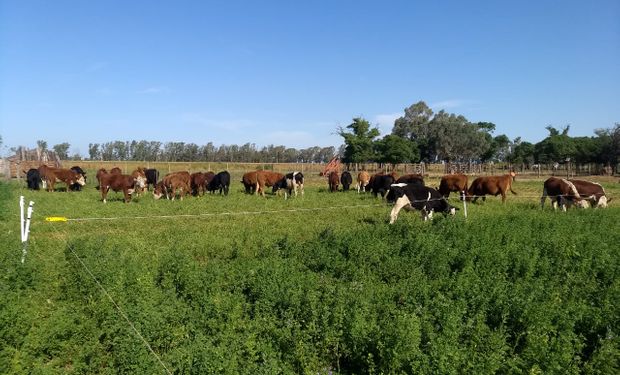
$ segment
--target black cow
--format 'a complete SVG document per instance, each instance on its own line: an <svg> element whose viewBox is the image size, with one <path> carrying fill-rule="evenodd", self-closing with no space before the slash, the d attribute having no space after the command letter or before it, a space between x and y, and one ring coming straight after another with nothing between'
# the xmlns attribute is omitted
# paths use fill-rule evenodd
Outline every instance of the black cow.
<svg viewBox="0 0 620 375"><path fill-rule="evenodd" d="M157 183L159 179L159 173L157 169L147 169L144 171L146 178L146 182L147 188L150 192L150 188L151 184L154 188Z"/></svg>
<svg viewBox="0 0 620 375"><path fill-rule="evenodd" d="M74 166L70 168L70 169L84 177L84 181L86 182L86 172L82 170L82 168L78 166ZM83 186L78 183L75 183L69 186L70 190L75 191L81 191Z"/></svg>
<svg viewBox="0 0 620 375"><path fill-rule="evenodd" d="M344 171L341 176L340 180L342 185L343 185L343 191L348 191L353 181L351 174L347 171Z"/></svg>
<svg viewBox="0 0 620 375"><path fill-rule="evenodd" d="M40 189L40 185L42 181L38 169L32 168L26 172L26 178L28 189L34 190L38 190Z"/></svg>
<svg viewBox="0 0 620 375"><path fill-rule="evenodd" d="M299 190L303 196L304 192L304 177L302 172L292 172L287 174L281 179L274 184L272 188L272 192L275 193L281 189L285 191L285 199L287 199L287 192L290 196L294 191L294 195L297 196Z"/></svg>
<svg viewBox="0 0 620 375"><path fill-rule="evenodd" d="M216 174L211 181L207 184L207 191L214 193L218 189L220 194L224 191L224 195L228 195L229 188L230 184L230 175L228 171L223 171Z"/></svg>
<svg viewBox="0 0 620 375"><path fill-rule="evenodd" d="M386 193L390 190L392 184L394 184L395 180L393 176L388 174L384 175L377 174L373 176L370 183L372 192L376 198L379 193L383 199Z"/></svg>
<svg viewBox="0 0 620 375"><path fill-rule="evenodd" d="M432 218L434 212L441 212L447 214L454 215L458 208L451 206L445 198L435 189L415 183L411 184L400 183L391 185L390 193L395 199L395 205L391 211L390 216L390 224L394 223L397 218L399 211L403 208L410 210L416 209L422 211L422 217L425 221Z"/></svg>

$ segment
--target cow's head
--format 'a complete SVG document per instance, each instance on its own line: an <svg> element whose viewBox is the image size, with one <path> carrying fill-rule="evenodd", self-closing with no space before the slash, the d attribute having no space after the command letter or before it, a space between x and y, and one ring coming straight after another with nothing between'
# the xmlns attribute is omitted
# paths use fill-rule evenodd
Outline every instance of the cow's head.
<svg viewBox="0 0 620 375"><path fill-rule="evenodd" d="M162 182L160 182L156 184L153 192L153 196L155 200L157 200L161 198L164 194L165 192L165 187Z"/></svg>
<svg viewBox="0 0 620 375"><path fill-rule="evenodd" d="M608 200L606 196L605 197L604 195L600 197L597 203L596 207L605 208L608 206L608 202L612 200L610 199Z"/></svg>
<svg viewBox="0 0 620 375"><path fill-rule="evenodd" d="M75 183L80 184L78 185L84 186L86 184L84 175L78 174L77 173L77 178L75 179Z"/></svg>

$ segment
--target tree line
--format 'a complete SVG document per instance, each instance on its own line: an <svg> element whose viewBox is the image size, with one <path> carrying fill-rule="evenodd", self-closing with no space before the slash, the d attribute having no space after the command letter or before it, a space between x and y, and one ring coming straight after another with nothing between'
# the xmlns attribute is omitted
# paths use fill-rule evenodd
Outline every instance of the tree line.
<svg viewBox="0 0 620 375"><path fill-rule="evenodd" d="M558 129L550 125L546 127L548 136L538 143L523 142L520 137L511 140L505 134L493 135L496 127L493 122L471 122L462 115L440 111L436 113L421 100L404 110L404 115L396 119L391 133L380 138L379 130L362 117L354 118L351 124L337 129L338 134L343 137L344 144L338 148L317 146L299 149L278 145L270 145L259 148L252 142L241 145L214 145L211 141L205 145L181 142L167 142L140 140L90 143L88 147L88 159L107 161L186 161L280 163L325 163L337 155L346 163L377 163L392 164L426 162L466 162L470 163L503 162L526 165L571 162L582 164L591 163L617 165L620 158L620 123L615 123L613 127L606 129L596 129L592 137L572 137L568 134L570 126ZM69 155L70 143L64 142L51 147L61 159L82 160L80 154ZM47 141L39 140L36 145L42 150L47 150Z"/></svg>
<svg viewBox="0 0 620 375"><path fill-rule="evenodd" d="M512 141L504 134L494 136L495 124L488 122L471 122L461 115L449 113L443 110L435 113L421 100L405 109L404 114L395 121L392 133L380 138L380 131L363 118L354 118L352 123L345 128L339 127L338 132L344 139L344 148L342 154L342 160L347 163L360 163L373 162L391 164L418 162L505 162L530 165L537 163L561 163L567 161L583 164L594 163L617 165L620 157L620 122L607 129L596 129L593 137L572 137L568 135L570 125L559 130L552 126L547 126L548 136L538 143L523 142L519 136Z"/></svg>

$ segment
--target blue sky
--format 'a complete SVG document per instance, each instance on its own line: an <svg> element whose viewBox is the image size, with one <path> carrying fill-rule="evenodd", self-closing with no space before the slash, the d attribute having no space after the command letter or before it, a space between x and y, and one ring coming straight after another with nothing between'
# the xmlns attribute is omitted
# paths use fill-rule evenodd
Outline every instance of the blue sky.
<svg viewBox="0 0 620 375"><path fill-rule="evenodd" d="M434 109L465 115L470 121L490 121L497 125L496 133L537 143L546 136L545 126L570 126L572 136L592 136L595 128L608 128L620 120L620 1L447 1L429 2L407 1L215 1L0 1L0 131L5 147L21 145L33 147L40 138L50 145L69 141L72 151L87 155L87 144L119 140L149 140L223 144L282 144L292 147L341 145L342 139L334 134L338 126L347 126L353 117L363 116L387 135L395 120L410 105L422 99Z"/></svg>

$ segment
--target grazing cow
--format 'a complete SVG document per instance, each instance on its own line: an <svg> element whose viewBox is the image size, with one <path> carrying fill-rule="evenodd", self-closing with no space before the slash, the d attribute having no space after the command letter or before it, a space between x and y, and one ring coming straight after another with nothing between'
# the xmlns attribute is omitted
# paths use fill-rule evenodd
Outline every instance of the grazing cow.
<svg viewBox="0 0 620 375"><path fill-rule="evenodd" d="M138 183L134 177L130 175L126 175L115 173L98 173L99 185L99 189L101 193L103 203L107 203L107 195L110 189L116 192L122 191L124 196L124 202L127 203L131 201L131 195L133 194Z"/></svg>
<svg viewBox="0 0 620 375"><path fill-rule="evenodd" d="M83 176L72 170L69 169L55 168L44 165L38 168L38 170L41 177L46 182L48 191L54 191L54 186L56 182L64 182L67 186L66 192L71 190L69 188L72 184L77 183L81 185L85 185L85 181Z"/></svg>
<svg viewBox="0 0 620 375"><path fill-rule="evenodd" d="M360 193L360 191L365 192L366 188L369 184L371 178L368 172L366 171L362 171L358 174L357 179L357 192Z"/></svg>
<svg viewBox="0 0 620 375"><path fill-rule="evenodd" d="M588 181L573 179L568 180L574 185L582 198L590 203L591 206L597 208L595 207L605 208L611 200L611 198L607 198L605 192L603 188L600 184Z"/></svg>
<svg viewBox="0 0 620 375"><path fill-rule="evenodd" d="M161 182L156 184L153 193L154 200L160 199L165 194L167 199L174 200L177 194L179 194L181 201L184 196L191 193L190 174L186 171L179 171L177 172L172 172L165 175Z"/></svg>
<svg viewBox="0 0 620 375"><path fill-rule="evenodd" d="M339 176L338 172L334 171L333 171L329 173L328 178L328 184L329 190L330 192L334 192L338 191L339 181Z"/></svg>
<svg viewBox="0 0 620 375"><path fill-rule="evenodd" d="M206 176L204 173L200 172L195 172L197 173L192 173L190 176L190 182L191 192L193 196L204 195L206 188Z"/></svg>
<svg viewBox="0 0 620 375"><path fill-rule="evenodd" d="M252 171L244 174L242 177L241 183L243 183L245 190L246 194L254 194L256 191L257 181L257 177L258 171Z"/></svg>
<svg viewBox="0 0 620 375"><path fill-rule="evenodd" d="M369 184L373 194L376 198L379 193L382 198L390 191L391 185L395 183L395 178L393 174L383 174L379 173L372 176L370 184Z"/></svg>
<svg viewBox="0 0 620 375"><path fill-rule="evenodd" d="M353 181L352 177L349 171L344 171L341 176L340 179L340 181L343 187L343 191L348 191Z"/></svg>
<svg viewBox="0 0 620 375"><path fill-rule="evenodd" d="M147 190L151 191L150 190L150 186L153 185L153 189L157 183L159 179L159 171L156 169L145 169L144 172L146 179L146 184Z"/></svg>
<svg viewBox="0 0 620 375"><path fill-rule="evenodd" d="M264 196L264 191L265 187L271 187L283 178L284 178L284 175L280 173L268 171L257 171L257 179L255 191L257 195L258 194Z"/></svg>
<svg viewBox="0 0 620 375"><path fill-rule="evenodd" d="M297 196L299 190L303 196L304 192L304 175L300 172L292 172L285 175L285 177L280 180L273 185L272 192L275 193L282 189L285 193L285 199L287 199L287 192L290 196L293 191L295 196Z"/></svg>
<svg viewBox="0 0 620 375"><path fill-rule="evenodd" d="M543 193L541 199L541 208L544 208L544 204L547 196L550 198L553 209L556 210L559 202L560 208L564 211L573 203L577 204L581 207L585 207L585 201L580 198L579 193L574 184L567 180L555 177L550 177L544 182L543 189Z"/></svg>
<svg viewBox="0 0 620 375"><path fill-rule="evenodd" d="M227 171L223 171L214 175L213 179L208 183L207 187L207 191L212 192L219 190L220 194L224 193L224 195L228 195L230 183L230 173Z"/></svg>
<svg viewBox="0 0 620 375"><path fill-rule="evenodd" d="M413 183L417 183L423 185L424 185L424 180L422 175L420 174L408 174L402 176L397 179L396 179L395 183L408 183L406 184Z"/></svg>
<svg viewBox="0 0 620 375"><path fill-rule="evenodd" d="M393 224L397 218L399 211L404 208L407 210L417 210L421 211L423 220L431 220L434 212L441 212L447 214L454 215L458 208L451 206L448 202L437 190L417 183L408 184L404 183L393 184L390 188L390 195L395 196L395 205L391 211L390 216L390 224Z"/></svg>
<svg viewBox="0 0 620 375"><path fill-rule="evenodd" d="M516 175L515 172L510 172L509 174L500 176L493 176L479 177L474 180L469 189L467 200L471 200L472 195L474 204L481 195L483 200L486 201L486 195L492 195L496 196L501 194L502 198L502 203L504 203L506 199L506 191L510 190L514 195L518 194L512 190L512 183Z"/></svg>
<svg viewBox="0 0 620 375"><path fill-rule="evenodd" d="M86 173L81 167L77 166L74 166L70 168L70 169L83 176L84 177L84 181L86 181ZM75 183L71 185L70 188L72 191L81 191L82 187L83 186L78 183Z"/></svg>
<svg viewBox="0 0 620 375"><path fill-rule="evenodd" d="M444 175L441 179L439 187L439 191L442 196L448 198L451 192L457 192L459 193L464 192L466 193L468 185L468 177L463 174L450 174L448 175Z"/></svg>
<svg viewBox="0 0 620 375"><path fill-rule="evenodd" d="M32 168L27 171L28 172L24 171L22 172L26 174L27 188L33 190L38 190L40 189L41 177L39 173L39 169Z"/></svg>

